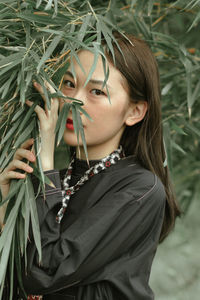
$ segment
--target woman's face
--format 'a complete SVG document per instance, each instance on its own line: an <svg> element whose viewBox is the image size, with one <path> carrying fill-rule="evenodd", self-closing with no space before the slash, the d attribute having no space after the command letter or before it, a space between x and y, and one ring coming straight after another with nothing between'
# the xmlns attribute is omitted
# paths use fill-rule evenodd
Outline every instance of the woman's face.
<svg viewBox="0 0 200 300"><path fill-rule="evenodd" d="M73 77L70 67L69 69L64 77L63 84L61 89L63 94L83 101L84 104L83 109L89 114L93 121L90 121L83 113L81 116L86 140L89 159L98 159L107 155L117 148L126 125L126 121L129 113L130 102L128 92L126 89L126 84L120 72L109 63L109 77L107 82L107 86L109 91L111 103L110 104L106 88L107 87L102 88L104 77L104 71L101 57L99 57L96 67L89 82L85 85L86 80L93 64L94 56L90 51L82 50L78 54L82 67L82 69L74 59L74 67L76 78ZM64 141L71 146L77 146L77 140L72 121L72 113L70 110L68 117L64 134ZM80 146L81 158L85 159L81 138L80 139L79 144ZM60 100L60 108L62 108L64 102Z"/></svg>

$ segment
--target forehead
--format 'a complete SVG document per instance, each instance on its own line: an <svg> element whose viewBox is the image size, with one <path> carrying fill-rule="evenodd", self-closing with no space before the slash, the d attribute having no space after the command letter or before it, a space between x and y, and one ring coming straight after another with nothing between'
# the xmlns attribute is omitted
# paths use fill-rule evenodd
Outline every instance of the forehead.
<svg viewBox="0 0 200 300"><path fill-rule="evenodd" d="M92 69L94 63L94 59L95 57L93 53L87 50L82 50L78 52L78 57L80 61L82 67L81 68L79 64L75 58L73 58L73 64L75 73L77 78L80 76L83 76L87 78ZM106 64L109 68L109 72L108 83L110 82L117 83L115 84L123 83L125 79L123 77L121 73L108 61L107 60ZM105 76L104 68L101 56L99 54L96 65L94 69L91 77L97 80L104 80ZM72 66L70 66L70 70L72 71Z"/></svg>

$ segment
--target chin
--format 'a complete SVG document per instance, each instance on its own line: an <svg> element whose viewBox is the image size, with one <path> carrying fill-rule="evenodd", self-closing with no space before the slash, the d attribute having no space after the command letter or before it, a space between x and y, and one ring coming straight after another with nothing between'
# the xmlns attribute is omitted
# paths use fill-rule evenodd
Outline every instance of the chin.
<svg viewBox="0 0 200 300"><path fill-rule="evenodd" d="M64 140L66 144L73 147L77 147L79 143L79 145L80 146L82 146L82 142L80 138L79 142L78 144L77 139L77 138L75 134L72 136L69 135L71 134L65 133L63 137Z"/></svg>

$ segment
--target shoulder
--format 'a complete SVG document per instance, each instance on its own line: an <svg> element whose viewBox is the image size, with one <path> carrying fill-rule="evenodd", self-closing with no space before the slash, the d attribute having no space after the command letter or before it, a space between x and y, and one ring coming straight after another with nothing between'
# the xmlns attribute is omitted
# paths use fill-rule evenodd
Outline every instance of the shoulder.
<svg viewBox="0 0 200 300"><path fill-rule="evenodd" d="M160 179L154 174L150 171L140 165L133 156L129 156L119 161L115 164L91 178L85 187L86 190L90 189L90 196L101 198L103 195L109 197L114 198L118 201L126 203L128 202L131 203L137 201L143 202L147 200L144 199L151 199L152 203L159 201L159 203L165 202L166 196L164 187ZM60 178L62 179L67 170L63 169L58 172L60 172Z"/></svg>
<svg viewBox="0 0 200 300"><path fill-rule="evenodd" d="M163 184L157 175L142 166L132 157L127 157L121 161L112 168L109 169L107 173L110 175L110 181L112 181L111 185L117 185L118 187L115 192L125 194L130 198L130 201L141 201L147 199L152 199L151 201L155 202L159 202L163 204L165 203L166 197L165 189Z"/></svg>

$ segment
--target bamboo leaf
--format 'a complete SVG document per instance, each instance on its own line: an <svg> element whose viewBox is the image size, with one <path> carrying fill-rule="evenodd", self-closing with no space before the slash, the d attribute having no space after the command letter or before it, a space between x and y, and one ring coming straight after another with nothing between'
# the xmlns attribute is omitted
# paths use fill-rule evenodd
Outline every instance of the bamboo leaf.
<svg viewBox="0 0 200 300"><path fill-rule="evenodd" d="M9 259L9 272L11 280L10 281L10 291L9 300L13 300L13 291L14 275L14 260L15 244L15 234L14 232L12 239L11 251Z"/></svg>
<svg viewBox="0 0 200 300"><path fill-rule="evenodd" d="M167 83L163 88L161 92L161 93L163 96L167 94L172 87L173 85L173 81L171 81Z"/></svg>
<svg viewBox="0 0 200 300"><path fill-rule="evenodd" d="M37 67L37 72L39 73L41 67L44 63L50 56L54 50L57 46L61 39L61 36L57 35L59 36L55 36L49 46L46 51L43 55Z"/></svg>
<svg viewBox="0 0 200 300"><path fill-rule="evenodd" d="M81 117L79 111L78 112L79 107L77 105L75 106L76 112L78 125L80 132L81 137L84 149L84 150L86 157L87 161L89 160L88 155L86 142L84 130Z"/></svg>
<svg viewBox="0 0 200 300"><path fill-rule="evenodd" d="M23 120L22 120L20 125L18 129L17 135L19 135L24 128L27 123L30 122L30 119L33 113L35 108L39 103L40 102L36 100L30 108L28 108L28 113L27 111L24 118L23 116ZM25 111L24 109L23 111Z"/></svg>
<svg viewBox="0 0 200 300"><path fill-rule="evenodd" d="M91 121L93 121L93 120L87 112L79 105L78 109Z"/></svg>
<svg viewBox="0 0 200 300"><path fill-rule="evenodd" d="M67 61L64 65L64 66L58 69L58 70L54 75L52 79L52 80L55 84L56 85L58 86L60 83L67 70L69 67L69 62Z"/></svg>
<svg viewBox="0 0 200 300"><path fill-rule="evenodd" d="M195 102L195 100L199 97L200 91L200 80L196 85L196 86L193 93L191 94L193 95L190 95L189 103L189 107L191 108Z"/></svg>
<svg viewBox="0 0 200 300"><path fill-rule="evenodd" d="M183 154L186 155L186 153L183 148L174 141L172 139L172 143L171 141L172 145L173 149L174 148Z"/></svg>
<svg viewBox="0 0 200 300"><path fill-rule="evenodd" d="M17 139L15 143L14 144L14 148L18 148L30 135L35 125L35 120L33 119L30 123Z"/></svg>
<svg viewBox="0 0 200 300"><path fill-rule="evenodd" d="M6 98L5 97L7 94L9 90L11 84L13 80L16 76L17 70L15 70L11 75L11 76L0 89L0 93L2 93L2 98Z"/></svg>
<svg viewBox="0 0 200 300"><path fill-rule="evenodd" d="M21 61L25 53L25 49L22 49L18 52L20 53L15 53L8 56L3 59L0 60L0 69L4 68L9 65L13 65L13 66L17 64L21 63Z"/></svg>
<svg viewBox="0 0 200 300"><path fill-rule="evenodd" d="M40 138L38 134L36 133L39 132L39 122L37 119L36 126L35 126L33 131L34 143L35 154L36 156L37 166L38 166L41 178L42 185L41 185L44 197L45 197L45 191L44 186L45 182L43 170L41 160L39 153L40 153Z"/></svg>
<svg viewBox="0 0 200 300"><path fill-rule="evenodd" d="M149 0L148 3L148 16L150 16L153 8L154 4L155 1L153 0Z"/></svg>
<svg viewBox="0 0 200 300"><path fill-rule="evenodd" d="M58 146L61 140L63 135L66 128L66 126L67 116L68 116L71 105L72 104L66 103L64 103L64 104L58 118L55 130L55 135L57 132L57 143L56 141L57 146Z"/></svg>
<svg viewBox="0 0 200 300"><path fill-rule="evenodd" d="M86 34L86 31L90 22L92 16L91 13L88 13L85 18L84 18L78 34L77 37L78 40L82 42Z"/></svg>
<svg viewBox="0 0 200 300"><path fill-rule="evenodd" d="M47 10L51 9L52 4L53 0L49 0L46 6L45 5L45 10Z"/></svg>
<svg viewBox="0 0 200 300"><path fill-rule="evenodd" d="M37 0L36 5L37 10L38 9L42 2L42 0Z"/></svg>
<svg viewBox="0 0 200 300"><path fill-rule="evenodd" d="M2 164L5 160L6 154L7 156L9 149L10 151L11 142L12 144L12 139L9 139L6 144L6 146L5 144L2 153L1 151L0 162L0 168L3 169L4 167L3 168Z"/></svg>
<svg viewBox="0 0 200 300"><path fill-rule="evenodd" d="M91 78L91 77L93 73L96 68L97 63L99 55L98 51L96 48L94 51L94 60L89 72L88 76L84 85L85 86L86 86Z"/></svg>
<svg viewBox="0 0 200 300"><path fill-rule="evenodd" d="M2 140L0 144L1 145L3 145L16 131L18 127L21 122L21 119L20 119L13 124L13 127L10 128L12 129L10 129Z"/></svg>
<svg viewBox="0 0 200 300"><path fill-rule="evenodd" d="M71 107L72 109L73 124L75 133L77 137L77 141L79 145L79 131L80 129L78 125L78 122L76 110L76 105L72 103Z"/></svg>
<svg viewBox="0 0 200 300"><path fill-rule="evenodd" d="M40 182L43 180L41 174L36 166L32 163L30 163L30 165L33 169L33 170L32 174L38 178ZM45 183L47 184L55 187L52 181L44 174L44 183Z"/></svg>
<svg viewBox="0 0 200 300"><path fill-rule="evenodd" d="M14 231L14 227L13 225L7 233L7 235L6 239L4 239L3 249L1 253L0 260L0 282L4 282L5 277L6 273L6 269L8 265L8 261L10 252L11 245L13 232ZM1 239L0 237L0 239L0 247L2 242ZM2 235L3 237L3 234Z"/></svg>
<svg viewBox="0 0 200 300"><path fill-rule="evenodd" d="M16 201L15 201L13 206L9 213L10 214L6 214L7 218L4 218L5 222L4 228L2 233L0 237L0 252L4 246L7 236L9 230L13 231L16 220L19 208L20 205L25 192L25 188L23 184L21 184L19 190L19 192L16 197Z"/></svg>
<svg viewBox="0 0 200 300"><path fill-rule="evenodd" d="M16 270L18 271L17 273L17 277L19 284L20 287L25 297L26 300L28 298L25 291L24 291L22 279L22 266L21 268L22 259L20 253L19 240L19 235L20 233L16 231L16 236L15 253L15 260ZM25 260L26 258L26 250L25 252ZM25 261L25 267L26 269L26 265L27 265Z"/></svg>
<svg viewBox="0 0 200 300"><path fill-rule="evenodd" d="M13 117L11 121L11 123L12 123L18 119L21 115L23 112L24 114L24 108L22 107L20 107L18 111L17 110Z"/></svg>
<svg viewBox="0 0 200 300"><path fill-rule="evenodd" d="M1 202L0 201L0 206L1 206L7 202L9 200L15 195L19 192L18 191L23 183L21 180L12 179L10 185L9 193L8 194L6 198ZM12 202L10 202L11 208L13 207ZM7 210L9 210L9 206L8 205Z"/></svg>
<svg viewBox="0 0 200 300"><path fill-rule="evenodd" d="M30 208L31 214L31 220L33 235L35 243L38 253L39 257L39 261L41 261L42 254L41 251L41 244L40 231L39 224L38 215L35 198L33 187L32 183L29 176L28 176L26 181L25 184L25 193L27 201L29 201Z"/></svg>

